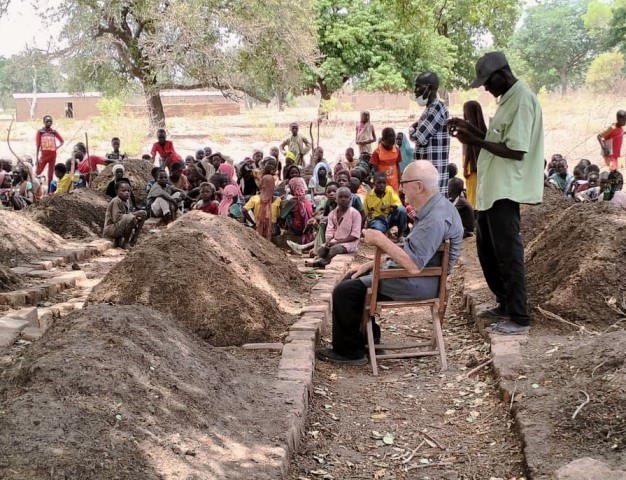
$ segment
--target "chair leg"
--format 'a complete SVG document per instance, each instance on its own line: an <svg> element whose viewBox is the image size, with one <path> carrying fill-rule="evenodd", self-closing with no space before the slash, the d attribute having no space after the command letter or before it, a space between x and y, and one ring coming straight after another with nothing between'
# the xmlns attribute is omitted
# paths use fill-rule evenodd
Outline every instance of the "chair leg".
<svg viewBox="0 0 626 480"><path fill-rule="evenodd" d="M434 308L431 309L432 312L433 326L437 347L437 351L439 352L441 366L441 370L443 371L447 370L447 361L442 330L441 317L443 317L438 310L438 308L436 312Z"/></svg>
<svg viewBox="0 0 626 480"><path fill-rule="evenodd" d="M373 333L373 327L371 319L369 315L369 311L365 311L364 315L367 315L367 319L363 319L366 324L366 331L368 348L370 361L372 368L373 375L376 376L378 375L377 361Z"/></svg>

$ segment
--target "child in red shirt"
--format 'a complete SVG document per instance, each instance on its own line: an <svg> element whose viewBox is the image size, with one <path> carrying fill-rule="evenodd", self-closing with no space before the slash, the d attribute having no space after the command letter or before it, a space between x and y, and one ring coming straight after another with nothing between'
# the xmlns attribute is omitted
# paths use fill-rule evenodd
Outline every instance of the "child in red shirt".
<svg viewBox="0 0 626 480"><path fill-rule="evenodd" d="M44 127L36 132L36 145L37 149L36 158L37 163L36 168L36 175L40 175L47 165L47 178L48 186L53 181L54 169L56 162L57 150L64 145L64 140L60 134L52 128L53 120L49 114L43 117ZM57 145L57 139L59 143ZM41 151L41 157L39 154Z"/></svg>
<svg viewBox="0 0 626 480"><path fill-rule="evenodd" d="M182 157L176 153L172 142L166 140L166 133L164 129L159 129L157 132L157 142L153 144L151 154L153 163L158 153L160 160L160 167L171 169L171 166L175 163L182 163Z"/></svg>
<svg viewBox="0 0 626 480"><path fill-rule="evenodd" d="M216 199L216 190L213 184L207 182L203 182L200 186L199 192L200 200L195 204L194 209L202 211L209 214L218 215L218 209L219 203Z"/></svg>
<svg viewBox="0 0 626 480"><path fill-rule="evenodd" d="M372 155L369 163L375 168L375 171L385 173L387 177L387 184L393 188L396 193L399 193L400 170L399 165L402 160L400 149L395 144L396 135L393 128L384 128L382 132L382 137L378 146Z"/></svg>
<svg viewBox="0 0 626 480"><path fill-rule="evenodd" d="M616 123L612 125L597 136L602 148L602 153L607 167L610 167L610 171L618 170L618 160L621 155L621 147L623 142L624 128L626 124L626 111L622 110L618 110L616 117Z"/></svg>

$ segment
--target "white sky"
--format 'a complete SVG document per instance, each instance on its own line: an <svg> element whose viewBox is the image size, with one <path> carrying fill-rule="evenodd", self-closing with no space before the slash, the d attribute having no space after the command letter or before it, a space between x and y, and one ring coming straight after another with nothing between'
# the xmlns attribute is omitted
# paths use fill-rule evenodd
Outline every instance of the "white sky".
<svg viewBox="0 0 626 480"><path fill-rule="evenodd" d="M42 21L38 12L33 6L33 0L12 0L7 13L0 20L0 56L9 57L20 52L27 46L35 47L44 49L48 47L48 43L51 39L55 40L60 32L60 25L45 26ZM34 0L38 5L37 10L49 8L59 5L61 0Z"/></svg>

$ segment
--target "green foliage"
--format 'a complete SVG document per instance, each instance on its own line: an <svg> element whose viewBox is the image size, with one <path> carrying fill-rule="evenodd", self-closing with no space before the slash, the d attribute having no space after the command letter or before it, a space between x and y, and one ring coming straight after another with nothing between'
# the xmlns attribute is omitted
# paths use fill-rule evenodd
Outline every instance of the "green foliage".
<svg viewBox="0 0 626 480"><path fill-rule="evenodd" d="M614 9L612 18L605 36L605 43L607 47L618 47L622 52L626 54L626 5Z"/></svg>
<svg viewBox="0 0 626 480"><path fill-rule="evenodd" d="M595 43L587 32L582 18L586 8L585 0L550 0L527 9L522 27L516 32L511 41L509 47L533 71L532 75L537 81L535 87L550 86L553 72L559 75L562 94L566 92L569 85L575 84L583 78L586 69L593 57L596 47Z"/></svg>
<svg viewBox="0 0 626 480"><path fill-rule="evenodd" d="M102 97L97 103L97 107L101 115L104 116L114 117L121 116L124 110L124 100L118 97Z"/></svg>
<svg viewBox="0 0 626 480"><path fill-rule="evenodd" d="M587 72L586 79L586 84L595 91L603 93L608 93L613 91L618 80L623 77L622 72L624 68L624 56L619 52L607 52L597 56L591 64Z"/></svg>

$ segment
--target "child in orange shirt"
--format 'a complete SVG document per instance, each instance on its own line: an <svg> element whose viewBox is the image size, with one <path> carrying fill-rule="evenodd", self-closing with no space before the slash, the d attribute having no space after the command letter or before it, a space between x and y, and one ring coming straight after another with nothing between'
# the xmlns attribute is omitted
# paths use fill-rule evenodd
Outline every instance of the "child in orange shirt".
<svg viewBox="0 0 626 480"><path fill-rule="evenodd" d="M400 149L395 144L396 136L394 128L383 128L381 141L375 151L374 151L370 160L370 164L374 167L375 171L385 173L387 177L387 184L393 188L396 193L399 192L400 172L400 165L402 158Z"/></svg>

